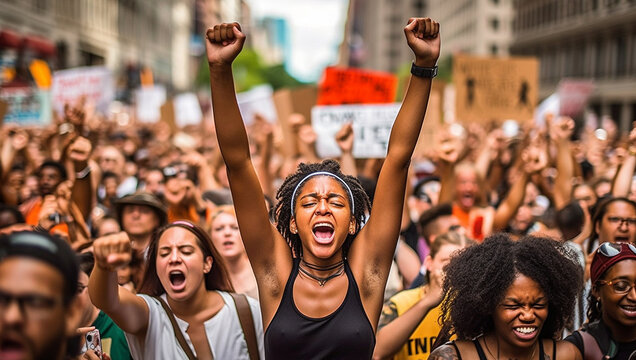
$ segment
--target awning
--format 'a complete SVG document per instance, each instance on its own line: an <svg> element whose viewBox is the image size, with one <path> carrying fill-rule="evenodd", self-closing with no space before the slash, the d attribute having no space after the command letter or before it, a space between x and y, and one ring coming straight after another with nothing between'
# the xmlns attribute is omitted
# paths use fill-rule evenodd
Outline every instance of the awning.
<svg viewBox="0 0 636 360"><path fill-rule="evenodd" d="M6 29L2 29L0 32L0 47L16 48L20 48L22 44L22 40L21 36L17 33L11 30Z"/></svg>
<svg viewBox="0 0 636 360"><path fill-rule="evenodd" d="M40 37L32 35L28 35L23 38L23 44L24 48L29 49L43 56L51 56L55 55L56 51L56 47L52 42L47 39Z"/></svg>

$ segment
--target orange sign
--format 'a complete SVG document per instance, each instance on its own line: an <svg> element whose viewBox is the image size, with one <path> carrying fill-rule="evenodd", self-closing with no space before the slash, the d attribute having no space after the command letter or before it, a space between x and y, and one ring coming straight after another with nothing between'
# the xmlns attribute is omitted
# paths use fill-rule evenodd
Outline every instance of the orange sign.
<svg viewBox="0 0 636 360"><path fill-rule="evenodd" d="M390 73L375 71L370 71L348 68L327 67L324 72L323 79L319 87L317 105L369 104L394 103L397 86L397 77Z"/></svg>

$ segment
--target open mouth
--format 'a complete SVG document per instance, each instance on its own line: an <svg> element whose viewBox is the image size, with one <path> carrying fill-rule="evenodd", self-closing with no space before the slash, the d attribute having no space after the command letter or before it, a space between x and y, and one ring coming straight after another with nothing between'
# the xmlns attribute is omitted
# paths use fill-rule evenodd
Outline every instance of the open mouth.
<svg viewBox="0 0 636 360"><path fill-rule="evenodd" d="M172 286L173 290L177 290L175 291L182 290L185 286L185 275L183 272L176 270L169 272L169 280Z"/></svg>
<svg viewBox="0 0 636 360"><path fill-rule="evenodd" d="M221 244L225 247L230 247L235 243L232 241L225 241Z"/></svg>
<svg viewBox="0 0 636 360"><path fill-rule="evenodd" d="M321 244L328 244L333 240L335 232L332 224L326 223L317 223L313 228L314 239Z"/></svg>
<svg viewBox="0 0 636 360"><path fill-rule="evenodd" d="M516 336L524 340L528 340L532 339L536 336L538 332L537 333L538 328L533 326L526 326L524 327L517 327L513 328L513 330Z"/></svg>
<svg viewBox="0 0 636 360"><path fill-rule="evenodd" d="M617 243L629 243L630 241L629 237L625 236L615 236L614 238L614 242Z"/></svg>
<svg viewBox="0 0 636 360"><path fill-rule="evenodd" d="M0 342L0 358L6 360L21 359L25 358L26 352L25 348L24 348L23 344L18 341L11 339L2 339Z"/></svg>

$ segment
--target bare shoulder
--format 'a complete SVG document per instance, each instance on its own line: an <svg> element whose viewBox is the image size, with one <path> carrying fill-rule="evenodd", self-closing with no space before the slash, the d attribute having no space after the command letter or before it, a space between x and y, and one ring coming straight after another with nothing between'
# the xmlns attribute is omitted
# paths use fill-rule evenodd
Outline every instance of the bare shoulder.
<svg viewBox="0 0 636 360"><path fill-rule="evenodd" d="M435 349L429 356L428 360L458 360L459 358L457 353L456 348L451 345L445 344Z"/></svg>
<svg viewBox="0 0 636 360"><path fill-rule="evenodd" d="M568 341L561 340L557 342L557 349L556 347L557 352L556 357L560 360L564 359L569 360L582 360L583 358L579 350L575 345Z"/></svg>

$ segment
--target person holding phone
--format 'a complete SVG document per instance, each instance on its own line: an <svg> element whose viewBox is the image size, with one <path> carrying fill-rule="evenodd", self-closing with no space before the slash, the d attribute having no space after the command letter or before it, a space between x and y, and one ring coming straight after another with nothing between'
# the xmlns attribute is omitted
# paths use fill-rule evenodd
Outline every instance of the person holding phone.
<svg viewBox="0 0 636 360"><path fill-rule="evenodd" d="M206 44L216 131L222 156L225 162L241 235L256 277L265 328L265 346L267 359L290 359L294 358L371 359L375 343L375 333L383 301L384 290L399 233L409 165L423 122L440 47L439 24L429 18L410 18L404 30L406 40L415 57L409 86L391 132L387 155L379 176L373 209L358 180L343 174L335 160L299 165L298 171L286 178L277 192L274 225L270 221L261 186L250 157L248 138L236 99L232 73L232 63L241 50L246 37L238 23L225 23L208 28Z"/></svg>

